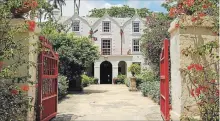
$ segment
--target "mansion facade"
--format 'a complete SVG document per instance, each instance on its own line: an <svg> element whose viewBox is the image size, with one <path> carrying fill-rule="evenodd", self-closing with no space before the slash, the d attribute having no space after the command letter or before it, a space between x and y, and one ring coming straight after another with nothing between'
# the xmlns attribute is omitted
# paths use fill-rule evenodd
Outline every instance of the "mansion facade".
<svg viewBox="0 0 220 121"><path fill-rule="evenodd" d="M145 19L139 17L137 13L131 18L118 18L110 17L106 12L103 17L99 18L87 17L81 17L77 14L75 14L71 17L61 17L61 20L62 24L67 25L68 32L74 32L76 35L81 36L91 37L94 44L98 46L101 55L99 59L95 61L89 70L87 74L94 77L99 79L99 84L112 84L112 80L120 74L127 75L128 78L132 74L128 72L128 68L132 63L136 63L140 64L142 68L146 67L145 60L140 50L141 41L140 40L142 34L145 27Z"/></svg>

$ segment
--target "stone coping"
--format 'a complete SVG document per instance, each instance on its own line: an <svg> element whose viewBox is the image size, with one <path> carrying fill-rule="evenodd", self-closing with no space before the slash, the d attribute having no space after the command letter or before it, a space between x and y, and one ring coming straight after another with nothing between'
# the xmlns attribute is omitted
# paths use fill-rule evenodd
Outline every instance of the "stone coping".
<svg viewBox="0 0 220 121"><path fill-rule="evenodd" d="M214 24L213 17L207 16L203 17L203 20L198 20L198 21L194 23L193 21L192 23L192 16L182 15L178 17L170 23L170 28L168 30L169 33L171 33L177 29L179 29L175 26L178 22L181 26L186 27L193 27L191 26L198 27L205 27L209 28L213 27L213 22ZM201 24L197 23L200 22L201 22Z"/></svg>

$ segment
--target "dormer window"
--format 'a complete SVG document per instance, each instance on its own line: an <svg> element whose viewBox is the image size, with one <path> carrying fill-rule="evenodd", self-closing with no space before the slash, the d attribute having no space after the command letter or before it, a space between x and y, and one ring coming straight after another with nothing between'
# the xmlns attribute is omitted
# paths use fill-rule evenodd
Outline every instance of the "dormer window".
<svg viewBox="0 0 220 121"><path fill-rule="evenodd" d="M110 27L111 25L110 21L103 21L102 26L102 31L105 32L110 32L111 27Z"/></svg>
<svg viewBox="0 0 220 121"><path fill-rule="evenodd" d="M133 20L132 25L133 32L140 32L140 22L136 21L134 21Z"/></svg>
<svg viewBox="0 0 220 121"><path fill-rule="evenodd" d="M80 24L79 26L80 22L78 21L74 21L72 25L72 31L77 32L79 32L79 30Z"/></svg>

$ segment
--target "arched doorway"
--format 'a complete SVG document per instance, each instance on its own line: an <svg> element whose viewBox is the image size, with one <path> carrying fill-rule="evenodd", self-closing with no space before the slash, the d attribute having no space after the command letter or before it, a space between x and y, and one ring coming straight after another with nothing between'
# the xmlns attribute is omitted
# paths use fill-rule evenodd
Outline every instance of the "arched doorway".
<svg viewBox="0 0 220 121"><path fill-rule="evenodd" d="M125 61L120 61L118 64L118 74L127 75L127 65Z"/></svg>
<svg viewBox="0 0 220 121"><path fill-rule="evenodd" d="M100 68L100 84L112 84L112 65L109 61L105 61L101 63Z"/></svg>

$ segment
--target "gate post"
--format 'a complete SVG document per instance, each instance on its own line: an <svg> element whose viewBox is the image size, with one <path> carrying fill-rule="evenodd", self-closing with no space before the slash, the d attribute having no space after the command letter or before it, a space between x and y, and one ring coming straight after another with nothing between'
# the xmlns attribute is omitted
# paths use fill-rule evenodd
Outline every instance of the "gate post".
<svg viewBox="0 0 220 121"><path fill-rule="evenodd" d="M187 78L183 75L182 74L180 69L185 68L192 63L197 62L199 58L197 58L190 56L187 57L183 55L182 50L187 48L188 47L199 47L205 43L212 41L216 41L219 37L214 35L210 29L212 25L210 21L205 21L207 22L206 24L198 25L195 28L191 20L191 16L179 16L182 18L179 18L173 21L170 25L170 27L168 31L171 35L170 40L170 47L171 69L171 84L172 110L170 111L172 120L180 120L182 115L183 116L189 116L194 118L198 118L199 116L199 112L198 108L194 99L190 94L189 90L186 83L187 82ZM177 22L180 25L185 28L183 29L175 26ZM209 57L204 57L203 59L207 61L211 61ZM203 19L206 20L210 20L208 19ZM181 20L184 19L184 21Z"/></svg>

